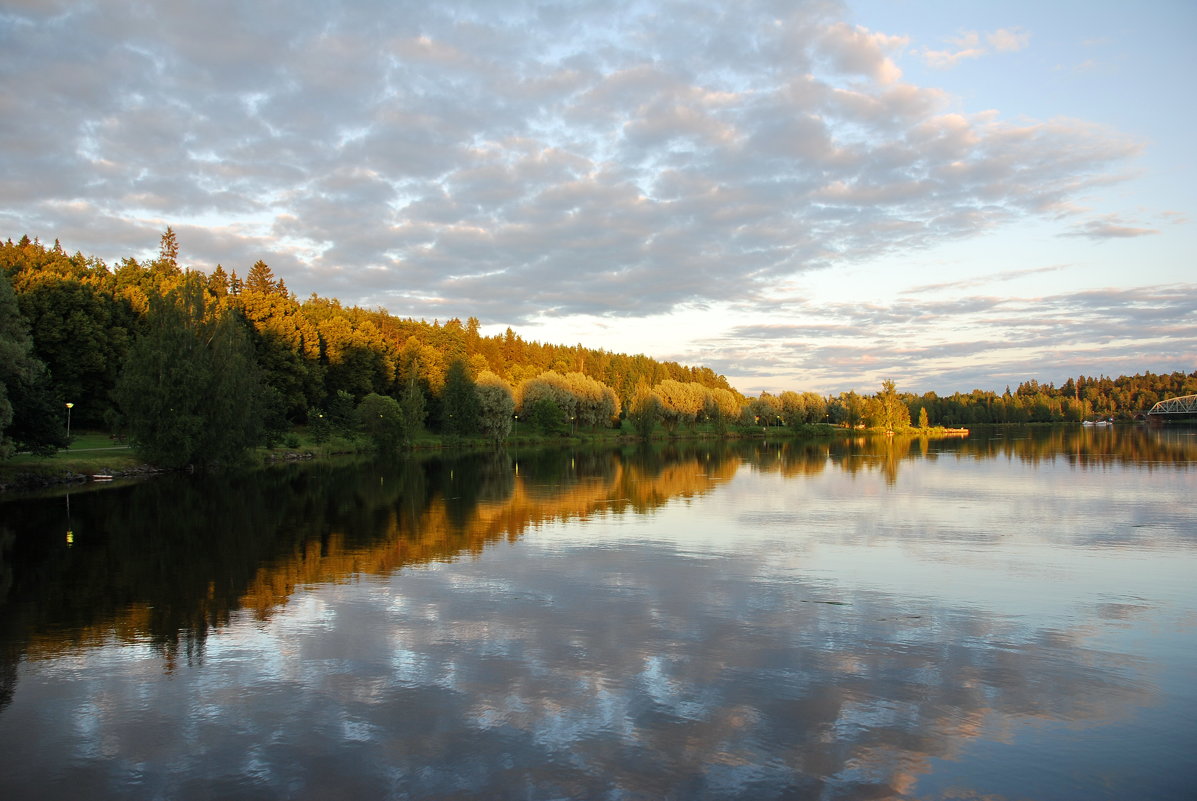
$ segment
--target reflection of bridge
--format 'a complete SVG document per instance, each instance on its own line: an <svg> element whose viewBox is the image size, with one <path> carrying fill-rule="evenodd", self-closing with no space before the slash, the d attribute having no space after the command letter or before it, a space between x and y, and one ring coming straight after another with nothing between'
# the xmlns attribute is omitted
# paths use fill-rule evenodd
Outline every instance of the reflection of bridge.
<svg viewBox="0 0 1197 801"><path fill-rule="evenodd" d="M1156 403L1147 413L1149 419L1178 419L1184 417L1197 417L1197 394L1173 398Z"/></svg>

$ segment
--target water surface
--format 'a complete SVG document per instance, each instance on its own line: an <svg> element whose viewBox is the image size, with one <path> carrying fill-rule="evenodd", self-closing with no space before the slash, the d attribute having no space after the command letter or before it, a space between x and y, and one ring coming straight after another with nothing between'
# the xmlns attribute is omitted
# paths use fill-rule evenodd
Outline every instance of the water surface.
<svg viewBox="0 0 1197 801"><path fill-rule="evenodd" d="M251 476L166 478L125 487L0 502L0 798L93 798L435 798L1188 799L1194 786L1197 748L1197 531L1192 510L1197 444L1193 429L1073 429L976 431L969 439L738 444L595 452L508 453L366 465L287 467Z"/></svg>

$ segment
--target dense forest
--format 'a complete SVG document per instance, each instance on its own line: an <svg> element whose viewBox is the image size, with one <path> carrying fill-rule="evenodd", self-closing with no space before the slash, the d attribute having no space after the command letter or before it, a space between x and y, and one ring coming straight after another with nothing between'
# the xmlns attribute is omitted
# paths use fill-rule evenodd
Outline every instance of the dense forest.
<svg viewBox="0 0 1197 801"><path fill-rule="evenodd" d="M790 426L822 422L887 427L1019 422L1078 421L1098 415L1128 417L1167 397L1197 393L1197 373L1069 379L1061 388L1031 380L1001 394L980 390L948 396L900 394L888 380L876 395L783 392L746 398L710 369L584 347L525 341L509 328L501 336L482 336L477 319L426 322L313 296L301 302L265 262L257 261L241 276L218 265L210 274L181 267L176 236L169 227L161 238L158 258L143 263L128 257L115 266L26 237L0 245L0 457L18 448L49 452L66 444L63 408L68 403L76 426L128 433L148 459L165 464L225 460L296 425L363 429L389 448L419 430L504 439L516 414L546 434L615 425L624 419L640 434L703 422L725 431L727 425Z"/></svg>
<svg viewBox="0 0 1197 801"><path fill-rule="evenodd" d="M257 430L241 433L261 438L290 425L348 417L369 396L395 399L410 421L441 433L480 433L474 404L488 402L486 387L496 387L519 408L526 393L530 413L538 400L545 425L572 428L617 420L640 390L681 384L693 394L718 393L728 406L744 399L710 369L584 347L526 341L510 329L500 336L482 336L477 319L426 322L392 315L384 310L352 307L314 295L301 302L262 260L241 276L218 265L210 274L180 267L176 235L167 228L157 258L143 263L128 257L112 268L99 260L26 238L0 245L0 334L5 350L0 388L0 429L12 447L52 449L65 443L61 410L69 401L75 426L116 429L131 425L136 440L140 422L167 425L167 418L190 418L191 439L203 438L206 420L233 421L235 408L214 409L214 395L251 410ZM463 379L475 397L457 392ZM158 405L146 404L146 396L158 394Z"/></svg>

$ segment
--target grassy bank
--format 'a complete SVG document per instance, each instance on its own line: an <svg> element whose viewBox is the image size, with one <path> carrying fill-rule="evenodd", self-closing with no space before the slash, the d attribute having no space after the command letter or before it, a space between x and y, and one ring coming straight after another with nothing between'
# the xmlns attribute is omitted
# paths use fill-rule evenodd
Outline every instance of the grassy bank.
<svg viewBox="0 0 1197 801"><path fill-rule="evenodd" d="M91 480L95 477L141 475L157 472L153 466L143 463L127 443L115 440L105 432L76 432L69 447L50 456L19 454L0 463L0 491L25 487ZM654 442L739 439L798 439L831 438L883 432L852 430L826 424L801 425L793 427L727 426L720 428L710 423L681 427L671 433L658 426L650 439ZM335 436L319 443L305 427L296 427L276 447L255 449L250 455L251 465L285 461L320 460L373 452L373 444L364 437ZM504 445L513 448L559 447L573 445L621 445L641 440L626 420L620 427L572 431L562 435L543 435L528 424L517 422ZM408 446L411 450L424 452L440 450L480 450L493 448L493 443L481 437L445 437L422 430ZM943 430L915 430L908 432L935 435Z"/></svg>
<svg viewBox="0 0 1197 801"><path fill-rule="evenodd" d="M68 448L48 456L40 456L29 454L18 454L0 463L0 486L27 481L35 484L38 479L48 483L58 480L70 480L97 475L123 474L142 469L146 469L127 444L113 439L105 433L83 432L74 435Z"/></svg>

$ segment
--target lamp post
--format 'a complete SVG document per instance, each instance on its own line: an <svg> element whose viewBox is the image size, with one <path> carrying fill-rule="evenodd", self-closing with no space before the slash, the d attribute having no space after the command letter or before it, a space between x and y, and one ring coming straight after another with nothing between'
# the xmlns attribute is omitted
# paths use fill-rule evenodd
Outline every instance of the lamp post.
<svg viewBox="0 0 1197 801"><path fill-rule="evenodd" d="M67 410L67 438L69 443L70 439L71 417L71 410L74 405L72 402L66 402L65 406Z"/></svg>

